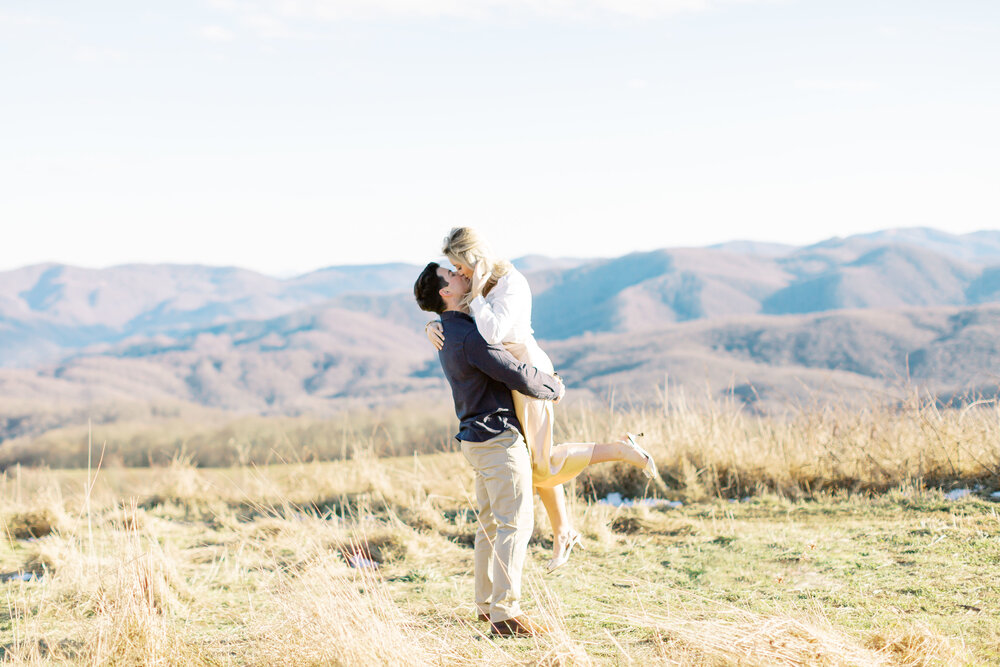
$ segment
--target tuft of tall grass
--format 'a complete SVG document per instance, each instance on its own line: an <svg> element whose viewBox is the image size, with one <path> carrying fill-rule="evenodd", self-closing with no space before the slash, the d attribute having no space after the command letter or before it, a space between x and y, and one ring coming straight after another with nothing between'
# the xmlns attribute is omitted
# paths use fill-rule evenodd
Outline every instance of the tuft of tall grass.
<svg viewBox="0 0 1000 667"><path fill-rule="evenodd" d="M900 626L848 629L834 624L821 607L803 615L795 603L763 611L714 601L722 593L706 585L695 603L691 592L663 586L659 555L644 555L652 569L628 567L641 542L655 543L657 549L677 549L702 519L640 507L627 511L575 499L573 507L590 548L574 556L573 569L557 574L597 593L584 604L567 610L549 587L556 580L527 573L527 611L554 630L548 637L494 641L471 612L471 550L464 545L474 532L475 516L469 511L472 473L458 455L388 460L359 449L350 462L207 470L182 457L150 471L101 470L99 480L63 472L34 470L0 479L0 506L21 514L47 508L57 517L48 536L20 540L9 535L0 554L44 575L38 582L3 584L7 599L0 617L5 662L32 664L193 665L222 664L508 664L583 665L597 663L711 665L733 664L920 665L972 662L961 642L899 616ZM747 423L743 415L645 415L632 409L628 418L649 418L646 438L663 466L671 465L671 453L654 435L708 427L718 434ZM983 413L943 414L937 428L991 429L991 405ZM601 610L602 597L624 571L636 593L635 604ZM709 555L726 530L707 532L692 551ZM703 485L708 475L692 463L691 484ZM608 411L609 429L622 426L619 413ZM674 417L689 420L684 427L671 426ZM73 487L54 483L55 478L70 478ZM601 416L590 413L593 429Z"/></svg>
<svg viewBox="0 0 1000 667"><path fill-rule="evenodd" d="M737 498L768 493L796 499L821 497L833 492L882 493L898 487L945 488L968 486L1000 488L1000 408L995 401L974 403L960 409L940 407L935 401L914 396L901 403L875 402L863 409L825 404L775 417L748 413L735 403L689 403L677 392L659 405L644 404L602 408L583 406L557 411L556 440L572 442L603 441L619 437L626 431L645 433L642 444L652 453L667 483L667 490L657 489L637 469L622 463L589 467L570 487L577 496L594 499L615 491L629 498L663 494L673 500L698 501L716 497ZM95 426L94 439L105 444L106 460L164 460L159 496L146 496L146 503L173 502L190 510L195 499L222 492L191 473L196 468L222 463L238 464L231 480L242 494L255 499L245 507L248 514L262 514L260 504L270 497L311 504L315 511L346 516L360 506L376 512L392 511L410 525L446 530L436 506L420 493L388 503L383 491L391 487L397 496L407 475L387 477L383 468L367 460L383 460L387 454L416 454L450 449L453 417L399 409L397 413L365 414L336 420L250 418L188 438L167 433L154 436L155 426L120 425L124 433L133 433L126 445ZM348 476L336 484L311 474L277 484L272 476L254 475L255 467L276 460L294 462L287 468L292 476L307 460L351 460ZM39 536L59 520L58 501L47 508L34 507L15 517L12 508L0 512L8 531ZM43 438L29 460L49 460L66 443L60 440L50 449ZM18 464L0 473L0 488L14 485L23 468ZM19 459L17 443L3 443L0 458ZM75 465L87 462L79 452L61 460ZM247 443L237 448L230 441Z"/></svg>
<svg viewBox="0 0 1000 667"><path fill-rule="evenodd" d="M428 650L419 638L420 627L401 612L377 574L367 569L350 570L339 558L322 558L312 563L296 577L280 579L272 593L274 610L266 607L249 619L248 626L258 629L251 638L254 648L254 657L263 664L324 665L383 664L438 665L434 650Z"/></svg>
<svg viewBox="0 0 1000 667"><path fill-rule="evenodd" d="M669 497L693 501L716 497L736 498L768 492L792 498L816 497L833 491L883 492L902 485L946 488L958 485L1000 486L1000 408L996 401L975 402L961 408L943 408L934 400L913 395L903 402L874 401L863 409L824 403L778 415L751 414L737 402L688 402L682 393L664 394L660 403L598 407L586 405L557 410L556 442L608 441L628 431L645 433L642 444L652 453L668 485ZM164 476L174 482L165 488L164 500L201 496L207 490L184 486L193 480L184 468L232 465L244 470L274 462L347 461L453 450L454 419L448 405L437 411L415 406L399 406L390 410L342 415L331 419L246 417L224 424L190 422L105 424L94 428L94 441L104 443L107 460L132 465L165 464ZM62 430L31 441L9 441L0 448L0 466L20 463L84 466L90 442L85 431ZM591 466L575 481L576 494L593 499L615 491L631 498L659 493L637 469L624 464ZM404 503L411 521L436 526L435 513L414 498ZM342 513L344 503L355 504L358 498L318 498L320 507ZM381 485L394 483L371 478L369 496ZM9 482L14 467L0 474L0 485ZM24 516L18 529L29 530L32 517ZM244 484L256 483L245 472Z"/></svg>
<svg viewBox="0 0 1000 667"><path fill-rule="evenodd" d="M833 491L884 492L903 485L948 488L958 485L1000 486L1000 405L993 401L956 409L939 407L935 402L914 396L902 404L874 403L862 410L826 404L780 417L748 414L735 404L717 403L692 409L681 396L664 405L603 411L590 410L562 415L557 420L557 441L594 440L628 431L645 433L641 444L651 452L674 497L697 501L712 497L737 498L768 492L791 498L816 497ZM649 495L655 490L634 468L620 464L590 467L577 479L577 491L588 497L602 497L613 491L632 496Z"/></svg>
<svg viewBox="0 0 1000 667"><path fill-rule="evenodd" d="M182 416L156 415L137 418L131 413L124 413L121 419L94 423L92 437L94 442L105 443L107 467L165 465L177 458L188 459L198 467L217 467L315 461L348 460L358 452L374 452L378 457L452 451L455 419L452 407L444 402L431 406L412 404L387 408L360 409L323 418L312 416L290 417L237 416L206 412ZM79 468L86 467L91 435L85 416L75 423L62 423L38 435L25 435L7 440L0 447L0 470L16 465Z"/></svg>
<svg viewBox="0 0 1000 667"><path fill-rule="evenodd" d="M972 658L964 646L917 622L868 632L859 637L837 629L821 611L794 615L775 613L758 613L734 606L713 602L685 591L675 590L673 603L653 610L640 605L620 616L627 624L645 628L662 660L684 665L731 664L760 666L785 665L855 666L866 667L885 665L913 667L969 664Z"/></svg>

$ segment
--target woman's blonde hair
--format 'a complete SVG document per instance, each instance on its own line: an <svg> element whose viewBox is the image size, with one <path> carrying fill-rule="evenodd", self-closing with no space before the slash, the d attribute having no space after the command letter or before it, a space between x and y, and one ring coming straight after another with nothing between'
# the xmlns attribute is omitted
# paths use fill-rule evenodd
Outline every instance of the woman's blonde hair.
<svg viewBox="0 0 1000 667"><path fill-rule="evenodd" d="M453 229L444 240L442 252L453 265L462 265L470 268L473 272L472 287L465 301L466 305L478 296L488 294L500 278L508 273L514 268L509 261L497 259L487 242L471 227L458 227Z"/></svg>

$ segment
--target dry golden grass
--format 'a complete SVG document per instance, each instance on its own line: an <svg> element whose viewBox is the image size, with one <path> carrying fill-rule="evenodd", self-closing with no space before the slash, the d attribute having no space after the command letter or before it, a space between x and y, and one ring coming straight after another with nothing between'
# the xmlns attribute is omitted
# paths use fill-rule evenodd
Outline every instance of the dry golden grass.
<svg viewBox="0 0 1000 667"><path fill-rule="evenodd" d="M80 416L68 425L58 425L38 435L13 438L0 446L0 469L18 464L64 468L82 468L87 466L88 444L91 440L105 445L105 467L164 465L180 455L203 467L216 467L351 458L357 450L372 451L381 456L396 456L415 452L430 453L451 448L453 411L449 404L442 402L430 406L419 403L402 406L349 412L327 418L238 416L220 411L158 412L152 415L135 414L136 410L103 410L88 429L87 416Z"/></svg>
<svg viewBox="0 0 1000 667"><path fill-rule="evenodd" d="M866 410L823 404L773 417L749 413L739 405L687 400L682 394L668 395L665 389L658 404L571 408L558 411L556 441L583 442L616 438L626 431L646 433L643 443L654 455L673 492L685 498L741 497L766 492L801 498L838 490L882 492L905 484L938 487L995 483L1000 477L1000 406L995 400L979 402L960 409L946 409L913 393L905 402L873 402ZM91 434L86 425L52 430L39 437L10 440L0 447L0 470L26 465L74 468L86 467L90 440L99 444L105 467L164 465L179 459L199 467L266 465L291 462L348 460L360 455L395 456L453 451L454 418L448 406L412 406L347 414L330 419L243 417L230 421L185 419L148 422L123 421L94 426ZM626 466L602 466L591 469L577 482L581 492L593 497L617 490L635 496L649 492L641 475Z"/></svg>
<svg viewBox="0 0 1000 667"><path fill-rule="evenodd" d="M471 602L472 473L460 455L449 453L384 459L362 445L345 461L204 470L182 456L161 467L93 472L11 468L0 475L0 573L35 572L39 579L0 583L0 648L5 662L20 664L212 665L261 664L435 664L920 665L987 664L1000 658L1000 587L993 573L1000 554L1000 517L984 496L997 485L999 412L993 404L954 412L915 402L898 409L803 413L784 420L764 419L724 409L607 410L562 416L567 439L639 429L671 483L668 495L684 501L683 508L618 508L592 501L611 490L634 496L646 489L634 471L614 466L595 467L576 483L571 508L588 548L555 576L541 575L551 537L539 511L526 580L527 607L555 630L538 639L493 640L474 619ZM928 485L983 483L980 495L950 503ZM752 494L752 502L729 502Z"/></svg>
<svg viewBox="0 0 1000 667"><path fill-rule="evenodd" d="M681 396L655 410L647 407L563 414L557 423L557 441L591 440L596 435L644 432L643 444L652 452L671 489L684 498L696 500L715 497L738 498L768 492L797 499L835 491L882 492L904 485L948 488L958 485L999 485L1000 476L1000 406L994 400L959 409L943 409L915 395L901 405L874 403L864 411L825 405L779 417L756 416L723 404L704 409L690 408ZM646 481L632 470L622 466L589 468L578 482L589 495L602 497L610 491L621 491L624 478L628 495L641 495Z"/></svg>

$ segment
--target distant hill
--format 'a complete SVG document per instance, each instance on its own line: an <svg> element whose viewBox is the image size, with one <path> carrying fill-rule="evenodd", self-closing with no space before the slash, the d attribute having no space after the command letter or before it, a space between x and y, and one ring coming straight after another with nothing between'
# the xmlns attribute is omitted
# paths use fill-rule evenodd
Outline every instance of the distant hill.
<svg viewBox="0 0 1000 667"><path fill-rule="evenodd" d="M784 244L763 242L748 240L735 240L708 246L709 249L719 250L733 253L754 255L761 257L779 257L787 255L797 250L796 246Z"/></svg>
<svg viewBox="0 0 1000 667"><path fill-rule="evenodd" d="M723 320L689 322L638 333L589 336L546 344L546 349L570 386L600 395L614 390L621 399L647 399L654 386L667 383L698 400L708 395L715 398L731 394L739 401L768 412L818 400L860 404L874 399L901 400L909 386L946 397L972 390L995 396L1000 388L1000 304L968 308L911 308L895 310L858 310L795 316L753 316Z"/></svg>
<svg viewBox="0 0 1000 667"><path fill-rule="evenodd" d="M373 266L333 267L282 280L238 268L172 265L127 265L98 270L59 265L38 265L0 273L0 365L26 367L53 361L95 344L112 343L137 336L175 335L204 326L247 319L268 319L312 305L323 303L349 292L393 293L410 288L418 268L401 264Z"/></svg>
<svg viewBox="0 0 1000 667"><path fill-rule="evenodd" d="M620 258L589 263L566 271L541 290L533 288L535 295L533 318L536 335L544 339L566 339L588 332L633 331L651 328L671 322L754 313L761 310L761 299L785 285L791 277L771 260L707 249L682 249L630 254Z"/></svg>
<svg viewBox="0 0 1000 667"><path fill-rule="evenodd" d="M739 240L707 248L661 249L605 259L523 257L513 261L528 277L535 295L533 324L540 338L563 340L587 333L641 331L670 323L757 313L790 314L840 309L977 304L1000 299L1000 232L985 231L958 236L927 229L900 229L829 240L803 248ZM420 266L404 264L329 267L283 280L239 268L171 265L128 265L94 270L48 263L0 273L0 366L28 368L66 358L94 345L113 344L136 337L177 336L204 327L245 320L266 320L323 304L418 325L427 319L413 305L409 293Z"/></svg>
<svg viewBox="0 0 1000 667"><path fill-rule="evenodd" d="M1000 231L986 230L960 235L955 235L930 228L923 227L891 229L855 236L857 238L881 244L902 244L920 247L956 260L985 265L1000 264Z"/></svg>
<svg viewBox="0 0 1000 667"><path fill-rule="evenodd" d="M727 396L756 410L772 412L816 400L857 404L875 399L901 400L910 386L947 397L970 389L995 394L1000 386L1000 305L956 308L871 309L791 316L757 316L678 323L641 332L594 334L543 344L577 400L608 397L613 391L620 401L652 401L665 384L697 401ZM0 394L9 400L0 412L0 438L24 432L24 415L34 414L29 406L58 400L64 406L138 401L159 404L184 404L259 414L325 414L353 406L385 405L416 395L448 401L448 390L435 355L420 331L375 317L334 308L313 308L271 320L238 322L193 332L175 339L165 337L115 346L36 371L0 369Z"/></svg>
<svg viewBox="0 0 1000 667"><path fill-rule="evenodd" d="M660 250L587 263L532 283L535 295L533 321L539 338L566 339L588 332L639 331L671 322L755 314L794 314L856 308L891 308L985 303L1000 298L1000 266L983 266L956 259L956 254L988 258L990 244L975 242L938 243L936 247L953 249L953 254L942 254L922 245L888 243L876 235L830 240L791 251L764 246L762 255L749 253L755 246L742 242L705 249Z"/></svg>
<svg viewBox="0 0 1000 667"><path fill-rule="evenodd" d="M389 398L428 387L426 370L435 356L421 331L371 315L327 307L314 307L269 320L239 321L190 332L174 338L164 336L119 344L70 359L39 375L55 383L88 385L108 399L125 396L147 400L176 399L215 408L262 413L289 414L330 411L330 400L354 399L362 403L383 403Z"/></svg>
<svg viewBox="0 0 1000 667"><path fill-rule="evenodd" d="M770 412L803 400L893 396L906 381L945 397L968 390L995 391L1000 381L1000 263L991 264L1000 231L954 236L920 228L833 239L799 249L741 241L710 248L660 249L603 259L518 258L533 289L533 327L580 400L615 393L646 400L665 382L692 395L728 395L754 409ZM437 360L421 329L431 315L418 310L410 291L420 265L390 264L327 268L283 280L236 268L128 265L99 270L41 264L0 273L0 440L79 419L94 405L108 406L106 419L115 419L128 404L273 414L327 413L350 407L399 402L416 395L448 398Z"/></svg>
<svg viewBox="0 0 1000 667"><path fill-rule="evenodd" d="M846 255L843 247L818 249L812 248L787 256L778 262L790 272L797 274L800 278L763 300L763 312L774 314L813 312L849 308L879 308L918 305L955 305L967 303L967 291L983 270L915 246L888 245L871 248L858 248ZM819 271L814 267L825 264Z"/></svg>

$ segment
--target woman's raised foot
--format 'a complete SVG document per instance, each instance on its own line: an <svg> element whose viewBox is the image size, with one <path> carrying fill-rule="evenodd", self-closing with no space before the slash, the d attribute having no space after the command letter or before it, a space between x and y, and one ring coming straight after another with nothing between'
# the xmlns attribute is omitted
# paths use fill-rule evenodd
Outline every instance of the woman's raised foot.
<svg viewBox="0 0 1000 667"><path fill-rule="evenodd" d="M642 436L642 433L638 434L626 433L624 441L627 446L639 454L645 461L642 468L643 474L651 480L664 484L663 480L659 474L653 457L644 449L637 444L635 439Z"/></svg>
<svg viewBox="0 0 1000 667"><path fill-rule="evenodd" d="M578 531L572 530L561 535L555 536L553 542L553 557L550 561L547 567L547 572L551 572L565 564L567 562L572 551L575 546L585 549L581 539L581 535Z"/></svg>

